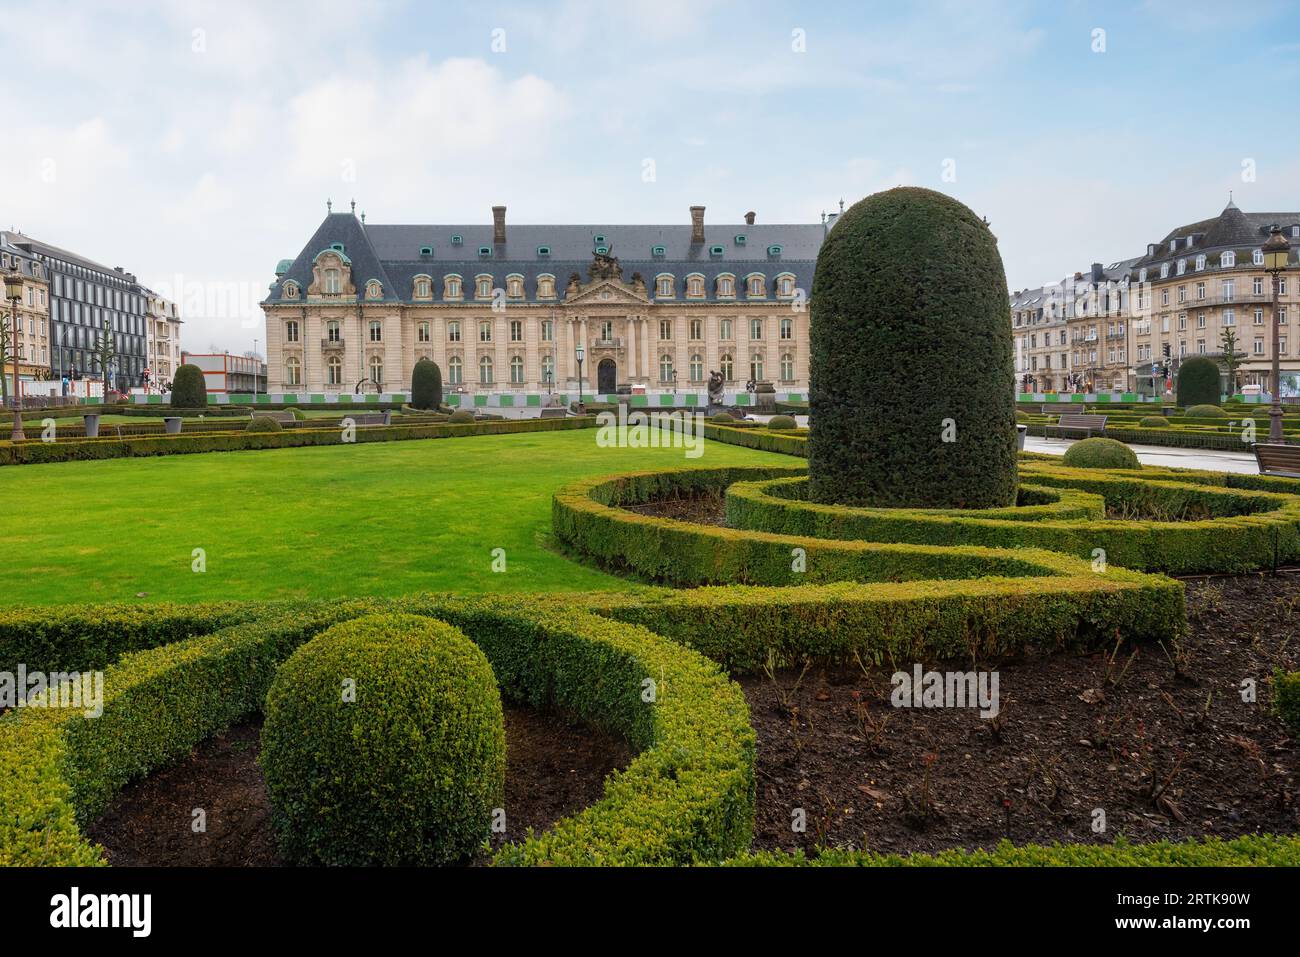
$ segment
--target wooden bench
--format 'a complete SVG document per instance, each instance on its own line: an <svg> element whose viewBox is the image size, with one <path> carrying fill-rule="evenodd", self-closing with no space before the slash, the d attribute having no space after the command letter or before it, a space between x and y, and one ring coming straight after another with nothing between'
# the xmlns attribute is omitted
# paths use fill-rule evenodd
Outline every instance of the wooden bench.
<svg viewBox="0 0 1300 957"><path fill-rule="evenodd" d="M1045 434L1050 434L1053 430L1065 432L1081 432L1090 437L1094 431L1104 435L1104 431L1107 417L1103 415L1079 414L1064 413L1059 416L1058 424L1045 426Z"/></svg>
<svg viewBox="0 0 1300 957"><path fill-rule="evenodd" d="M567 417L568 411L562 407L554 408L542 408L540 414L540 418L560 418Z"/></svg>
<svg viewBox="0 0 1300 957"><path fill-rule="evenodd" d="M1263 444L1257 443L1252 445L1260 474L1296 478L1300 478L1300 445L1274 444Z"/></svg>
<svg viewBox="0 0 1300 957"><path fill-rule="evenodd" d="M293 424L296 420L293 412L269 410L267 411L252 411L252 418L262 417L269 418L281 424Z"/></svg>

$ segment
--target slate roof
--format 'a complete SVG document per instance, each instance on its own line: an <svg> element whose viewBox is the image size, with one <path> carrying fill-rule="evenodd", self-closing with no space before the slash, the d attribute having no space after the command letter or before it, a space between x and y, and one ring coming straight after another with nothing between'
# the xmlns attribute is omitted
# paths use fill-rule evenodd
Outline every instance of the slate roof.
<svg viewBox="0 0 1300 957"><path fill-rule="evenodd" d="M312 264L319 252L341 242L352 266L352 281L361 296L368 281L376 279L383 283L384 301L410 301L416 275L428 275L433 279L434 302L442 302L443 276L461 275L468 300L475 275L491 274L494 288L504 286L507 275L523 275L527 300L534 301L537 277L546 273L555 277L558 295L563 296L570 274L577 272L585 284L598 235L620 261L625 283L639 272L653 300L655 276L664 272L676 277L674 302L681 301L686 275L699 272L706 278L707 301L714 299L714 279L721 273L732 273L738 281L737 301L745 301L741 282L754 271L768 277L768 301L773 300L773 278L782 273L794 274L797 288L810 290L816 257L827 230L822 224L705 224L705 243L690 243L692 225L507 225L505 244L493 244L493 224L431 225L394 225L364 224L350 212L329 213L297 257L288 265L280 262L266 302L287 302L281 294L285 281L296 281L304 294L312 279ZM652 257L653 246L666 247L663 257ZM492 248L491 257L479 257L480 246ZM780 255L768 255L768 246L781 245ZM721 245L722 256L712 256L710 249ZM421 255L421 247L433 247L432 255ZM537 254L541 246L550 248L547 257ZM462 237L459 247L452 244L453 234ZM743 246L736 243L737 234L746 237Z"/></svg>
<svg viewBox="0 0 1300 957"><path fill-rule="evenodd" d="M1183 225L1169 232L1156 246L1152 253L1138 257L1133 261L1130 272L1143 268L1159 267L1162 263L1194 258L1199 255L1230 250L1237 251L1239 264L1245 255L1247 263L1253 250L1261 247L1268 237L1271 226L1275 224L1281 226L1293 249L1300 245L1300 241L1292 237L1292 227L1300 226L1300 212L1271 212L1245 213L1231 201L1217 217ZM1169 242L1177 240L1177 248L1171 252ZM1208 265L1218 266L1217 259Z"/></svg>

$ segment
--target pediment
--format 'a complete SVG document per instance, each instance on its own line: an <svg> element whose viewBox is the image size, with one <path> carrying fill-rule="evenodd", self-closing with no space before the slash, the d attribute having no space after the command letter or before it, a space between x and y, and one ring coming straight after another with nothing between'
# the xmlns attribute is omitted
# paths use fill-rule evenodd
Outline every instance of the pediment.
<svg viewBox="0 0 1300 957"><path fill-rule="evenodd" d="M633 304L641 306L652 305L645 291L612 279L599 279L579 286L578 292L567 295L564 301L567 306L579 304L586 305L608 305Z"/></svg>

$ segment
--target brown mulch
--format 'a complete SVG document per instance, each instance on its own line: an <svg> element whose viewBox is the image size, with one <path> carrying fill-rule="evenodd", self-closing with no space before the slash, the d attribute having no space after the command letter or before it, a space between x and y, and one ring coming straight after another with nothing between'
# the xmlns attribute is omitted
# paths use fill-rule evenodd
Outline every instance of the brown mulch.
<svg viewBox="0 0 1300 957"><path fill-rule="evenodd" d="M110 863L117 866L279 866L287 863L278 853L270 821L270 805L258 760L260 719L233 727L195 748L190 756L124 789L106 812L86 830L90 839L104 846ZM507 833L493 836L493 844L525 838L528 828L539 831L602 798L605 777L629 763L633 757L625 741L554 715L507 703L505 710L507 765L505 804ZM190 825L196 808L206 811L206 832L195 834Z"/></svg>
<svg viewBox="0 0 1300 957"><path fill-rule="evenodd" d="M1146 645L1112 654L1059 654L1032 660L980 663L999 671L1000 720L981 719L977 709L891 707L891 672L913 670L911 661L865 672L860 666L789 670L741 678L758 738L756 849L788 849L839 846L903 853L992 846L1004 837L1016 842L1111 842L1120 834L1133 841L1300 831L1300 746L1268 711L1269 678L1275 666L1300 667L1300 573L1188 580L1189 636L1177 649ZM1240 683L1248 677L1256 681L1258 701L1243 703ZM928 670L968 671L970 662L923 663ZM1105 812L1105 832L1094 832L1095 808ZM792 829L800 809L807 825L802 833Z"/></svg>

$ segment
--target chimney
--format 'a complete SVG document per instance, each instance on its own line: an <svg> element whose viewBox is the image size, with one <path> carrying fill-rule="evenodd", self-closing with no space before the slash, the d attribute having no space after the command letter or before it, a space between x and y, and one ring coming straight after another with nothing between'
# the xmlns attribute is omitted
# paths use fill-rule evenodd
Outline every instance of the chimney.
<svg viewBox="0 0 1300 957"><path fill-rule="evenodd" d="M506 208L504 205L492 206L494 222L494 233L493 242L496 244L503 244L506 242L505 219Z"/></svg>
<svg viewBox="0 0 1300 957"><path fill-rule="evenodd" d="M691 240L692 244L699 243L705 242L704 228L704 206L691 206L690 211L692 222L692 229Z"/></svg>
<svg viewBox="0 0 1300 957"><path fill-rule="evenodd" d="M755 222L756 213L754 211L750 211L745 214L745 219L746 225L752 226Z"/></svg>
<svg viewBox="0 0 1300 957"><path fill-rule="evenodd" d="M1074 279L1077 281L1081 281L1083 277L1081 272L1077 271L1074 274Z"/></svg>

